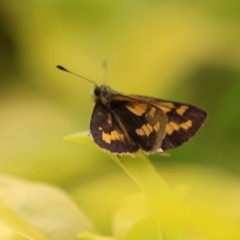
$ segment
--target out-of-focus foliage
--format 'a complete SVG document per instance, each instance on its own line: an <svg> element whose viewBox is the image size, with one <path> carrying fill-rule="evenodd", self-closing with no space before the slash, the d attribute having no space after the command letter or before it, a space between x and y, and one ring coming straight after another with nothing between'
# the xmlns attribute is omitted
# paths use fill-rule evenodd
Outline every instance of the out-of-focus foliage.
<svg viewBox="0 0 240 240"><path fill-rule="evenodd" d="M10 180L15 177L55 185L66 191L96 229L96 232L80 232L90 230L81 228L85 224L85 220L79 221L79 236L91 239L111 238L124 239L134 239L134 236L152 239L160 235L164 239L239 239L239 232L235 231L239 224L240 128L239 124L240 114L240 5L238 0L204 1L174 1L168 2L153 0L109 1L52 1L24 1L2 0L0 6L0 154L1 174L7 174L11 183L16 187L22 180ZM154 181L147 181L153 172L129 175L128 168L121 168L97 147L89 146L88 141L82 138L82 144L63 141L63 137L79 131L88 130L93 103L89 92L94 86L84 80L59 71L54 67L59 64L100 84L106 81L113 89L126 93L133 93L185 102L202 107L210 114L204 128L189 142L177 149L170 151L169 158L156 155L149 157L151 161L174 194L171 199L176 201L159 200L159 208L154 208L161 227L159 228L145 200L138 195L140 191L152 187ZM44 224L36 225L20 216L18 209L24 210L38 198L48 202L48 196L41 196L37 187L21 191L25 195L24 204L17 208L12 202L11 195L17 201L20 196L9 184L0 184L1 215L9 220L8 224L1 219L0 239L31 239L20 229L22 222L39 233L39 227L53 224L46 215L41 218ZM100 64L105 60L108 62L107 74ZM59 235L64 221L59 216ZM134 159L137 168L142 156ZM138 186L142 174L147 178ZM13 191L15 195L4 192L4 188ZM4 197L3 192L9 197L5 203ZM60 199L55 194L52 199Z"/></svg>
<svg viewBox="0 0 240 240"><path fill-rule="evenodd" d="M29 183L4 176L1 176L0 180L1 188L0 192L1 198L1 203L0 208L1 214L0 221L6 226L16 231L21 235L26 237L28 239L37 239L41 240L54 239L74 239L79 231L87 231L85 230L93 231L94 229L90 222L69 198L64 193L57 189L43 184Z"/></svg>

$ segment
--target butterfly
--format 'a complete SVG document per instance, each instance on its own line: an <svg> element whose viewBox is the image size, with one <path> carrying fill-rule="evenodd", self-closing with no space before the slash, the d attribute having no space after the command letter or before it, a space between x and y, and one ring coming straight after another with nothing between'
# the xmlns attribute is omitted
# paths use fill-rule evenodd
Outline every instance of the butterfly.
<svg viewBox="0 0 240 240"><path fill-rule="evenodd" d="M93 92L93 96L95 103L90 122L90 129L91 135L95 143L101 148L111 153L119 155L133 155L141 149L147 154L160 153L173 148L180 146L194 136L203 124L207 117L207 113L202 109L193 105L138 95L125 95L116 91L105 85L98 86L95 82L79 75L72 73L96 84ZM71 72L61 66L56 66L61 70Z"/></svg>

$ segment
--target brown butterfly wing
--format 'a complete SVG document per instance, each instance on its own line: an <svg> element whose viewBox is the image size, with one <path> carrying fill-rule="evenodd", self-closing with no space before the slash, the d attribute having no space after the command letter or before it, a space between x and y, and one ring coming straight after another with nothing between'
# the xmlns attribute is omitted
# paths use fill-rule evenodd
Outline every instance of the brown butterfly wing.
<svg viewBox="0 0 240 240"><path fill-rule="evenodd" d="M90 125L90 129L94 140L100 147L117 154L134 154L139 148L143 149L146 153L152 153L161 151L160 146L161 148L162 141L165 135L167 120L166 114L160 109L144 101L119 94L113 94L108 100L108 104L104 106L101 102L97 102L94 108Z"/></svg>
<svg viewBox="0 0 240 240"><path fill-rule="evenodd" d="M133 97L140 100L147 102L160 109L166 114L168 119L166 129L166 134L162 142L161 149L165 150L177 147L181 145L195 135L195 134L200 128L206 119L207 115L205 111L198 107L188 104L170 101L148 97L135 95L130 95Z"/></svg>

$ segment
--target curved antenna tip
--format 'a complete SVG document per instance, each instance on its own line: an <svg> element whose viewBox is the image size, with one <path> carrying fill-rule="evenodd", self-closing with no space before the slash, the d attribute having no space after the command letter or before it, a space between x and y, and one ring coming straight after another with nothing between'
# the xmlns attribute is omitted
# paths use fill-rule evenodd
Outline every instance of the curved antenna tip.
<svg viewBox="0 0 240 240"><path fill-rule="evenodd" d="M66 71L67 71L67 69L60 65L57 65L56 67L61 70Z"/></svg>
<svg viewBox="0 0 240 240"><path fill-rule="evenodd" d="M61 70L72 74L81 78L85 79L85 80L94 84L97 85L93 80L86 78L85 77L75 73L68 70L62 66L60 65L58 65L55 67Z"/></svg>

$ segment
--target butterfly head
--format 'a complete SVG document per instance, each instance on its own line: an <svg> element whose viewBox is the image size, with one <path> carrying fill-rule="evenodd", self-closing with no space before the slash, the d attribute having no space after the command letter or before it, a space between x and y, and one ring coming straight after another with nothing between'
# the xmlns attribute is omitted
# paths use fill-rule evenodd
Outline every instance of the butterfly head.
<svg viewBox="0 0 240 240"><path fill-rule="evenodd" d="M94 84L95 85L95 89L93 90L93 94L92 94L94 99L96 103L101 103L106 106L110 105L109 104L109 99L111 95L118 93L114 91L109 87L105 85L102 85L98 86L96 82L90 79L86 78L85 77L70 71L63 67L64 66L58 65L57 68L63 71L70 73L83 79Z"/></svg>
<svg viewBox="0 0 240 240"><path fill-rule="evenodd" d="M96 103L99 102L100 102L104 105L107 105L109 101L109 97L116 93L115 91L114 91L109 87L105 85L99 85L101 86L96 86L94 90L93 91L93 97Z"/></svg>

